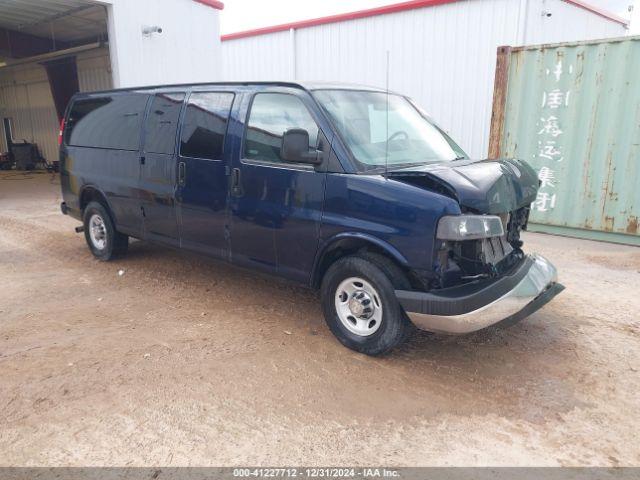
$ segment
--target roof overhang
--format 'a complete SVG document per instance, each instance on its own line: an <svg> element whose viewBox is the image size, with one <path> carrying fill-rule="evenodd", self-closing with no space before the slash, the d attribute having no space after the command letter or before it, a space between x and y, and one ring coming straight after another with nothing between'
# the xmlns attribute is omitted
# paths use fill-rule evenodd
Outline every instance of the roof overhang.
<svg viewBox="0 0 640 480"><path fill-rule="evenodd" d="M107 41L107 12L104 5L87 0L0 0L0 57L9 61L50 53L100 41Z"/></svg>

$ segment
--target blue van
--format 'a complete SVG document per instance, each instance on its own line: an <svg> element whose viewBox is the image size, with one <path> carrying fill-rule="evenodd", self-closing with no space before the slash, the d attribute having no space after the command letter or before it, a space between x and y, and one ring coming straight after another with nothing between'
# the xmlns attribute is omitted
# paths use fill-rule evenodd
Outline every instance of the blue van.
<svg viewBox="0 0 640 480"><path fill-rule="evenodd" d="M520 234L526 227L531 203L535 200L539 183L533 168L519 160L474 161L408 97L373 88L344 85L259 82L161 86L76 94L68 107L59 136L63 201L62 212L82 221L86 243L94 256L104 261L126 253L129 237L196 251L245 267L274 274L319 290L325 319L332 332L346 347L371 355L383 354L404 341L415 327L438 333L465 334L496 324L512 324L539 309L563 289L553 265L541 256L524 254Z"/></svg>

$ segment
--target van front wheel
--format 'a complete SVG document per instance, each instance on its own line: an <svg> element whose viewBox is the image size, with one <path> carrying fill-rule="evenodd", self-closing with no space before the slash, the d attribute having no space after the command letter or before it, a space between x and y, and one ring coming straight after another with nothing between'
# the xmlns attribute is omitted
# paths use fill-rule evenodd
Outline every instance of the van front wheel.
<svg viewBox="0 0 640 480"><path fill-rule="evenodd" d="M84 233L86 242L93 255L104 262L110 260L116 256L126 253L128 245L128 236L118 232L116 230L108 210L101 204L97 202L90 202L86 207L83 214Z"/></svg>
<svg viewBox="0 0 640 480"><path fill-rule="evenodd" d="M380 355L389 351L403 342L412 329L410 322L395 296L393 282L388 268L358 256L350 256L339 260L330 267L323 279L321 289L321 299L324 316L329 328L342 344L353 350L370 355Z"/></svg>

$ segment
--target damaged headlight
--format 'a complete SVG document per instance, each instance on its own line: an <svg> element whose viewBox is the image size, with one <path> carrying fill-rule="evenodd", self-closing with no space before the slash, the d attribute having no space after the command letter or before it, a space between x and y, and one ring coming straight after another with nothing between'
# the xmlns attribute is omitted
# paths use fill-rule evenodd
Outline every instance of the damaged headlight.
<svg viewBox="0 0 640 480"><path fill-rule="evenodd" d="M437 238L441 240L461 241L503 236L504 232L503 222L499 216L483 215L461 215L457 216L445 216L440 219L437 229Z"/></svg>

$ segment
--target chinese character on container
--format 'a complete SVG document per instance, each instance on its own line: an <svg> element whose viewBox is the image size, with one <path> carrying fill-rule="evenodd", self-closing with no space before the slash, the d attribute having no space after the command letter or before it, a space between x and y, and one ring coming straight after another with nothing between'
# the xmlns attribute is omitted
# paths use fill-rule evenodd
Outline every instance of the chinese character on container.
<svg viewBox="0 0 640 480"><path fill-rule="evenodd" d="M554 89L548 92L543 92L542 107L545 108L556 109L569 106L569 102L571 91L563 91L559 89Z"/></svg>
<svg viewBox="0 0 640 480"><path fill-rule="evenodd" d="M542 212L546 212L555 208L556 204L556 199L557 197L555 193L551 194L547 192L538 191L537 197L535 201L532 205L533 209Z"/></svg>
<svg viewBox="0 0 640 480"><path fill-rule="evenodd" d="M538 176L539 181L540 179L540 189L548 187L551 188L555 188L555 171L545 166L540 169Z"/></svg>
<svg viewBox="0 0 640 480"><path fill-rule="evenodd" d="M556 146L556 141L550 140L543 141L545 142L539 141L539 148L538 157L559 162L563 161L562 151L560 150L561 146Z"/></svg>
<svg viewBox="0 0 640 480"><path fill-rule="evenodd" d="M562 134L563 132L560 128L559 124L559 120L555 115L551 115L545 118L543 117L540 119L542 126L541 130L538 133L538 135L547 134L555 138Z"/></svg>

